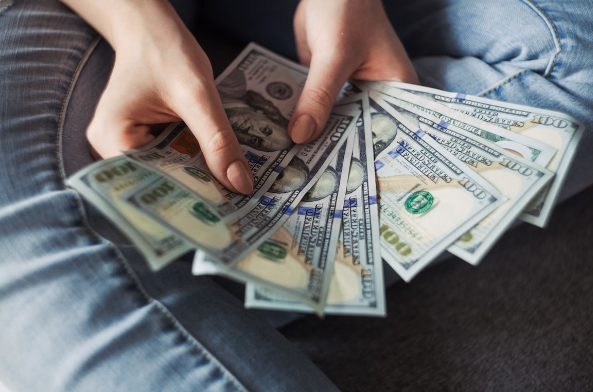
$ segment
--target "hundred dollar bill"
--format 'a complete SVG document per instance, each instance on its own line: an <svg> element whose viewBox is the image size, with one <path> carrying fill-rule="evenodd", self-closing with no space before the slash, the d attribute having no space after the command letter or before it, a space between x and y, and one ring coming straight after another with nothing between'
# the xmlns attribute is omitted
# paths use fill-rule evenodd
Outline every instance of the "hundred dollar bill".
<svg viewBox="0 0 593 392"><path fill-rule="evenodd" d="M442 91L435 89L414 85L388 82L389 85L406 90L424 98L444 105L487 122L542 142L558 150L546 167L555 173L555 178L527 207L521 219L538 226L544 227L549 219L553 206L576 150L579 141L584 131L584 127L580 122L569 116L558 112L493 100L475 96Z"/></svg>
<svg viewBox="0 0 593 392"><path fill-rule="evenodd" d="M120 228L138 248L145 258L153 271L158 270L194 248L180 236L175 234L150 217L139 212L120 199L120 197L132 189L143 187L157 178L158 174L139 165L124 156L117 157L97 162L76 173L67 180L67 184L73 188L94 205Z"/></svg>
<svg viewBox="0 0 593 392"><path fill-rule="evenodd" d="M424 132L379 97L378 93L370 92L371 117L380 215L380 239L382 256L406 282L411 280L416 274L456 240L506 201L505 197L491 185Z"/></svg>
<svg viewBox="0 0 593 392"><path fill-rule="evenodd" d="M261 289L272 290L296 301L306 304L321 315L325 305L335 251L331 252L331 245L337 243L341 220L341 201L344 197L347 172L338 172L337 168L349 165L353 149L354 139L351 135L317 182L298 205L296 210L281 228L255 250L231 268L212 260L202 252L196 253L193 266L194 275L212 274L225 276L247 284L254 283Z"/></svg>
<svg viewBox="0 0 593 392"><path fill-rule="evenodd" d="M258 203L261 196L268 190L282 170L303 147L295 145L287 133L287 126L306 80L307 69L251 42L215 81L226 113L254 177L254 187L252 193L247 195L232 192L219 183L209 171L199 145L186 125L182 123L172 125L156 140L137 150L126 152L128 156L149 167L159 170L185 184L187 188L201 198L205 204L223 220L228 222L245 215Z"/></svg>
<svg viewBox="0 0 593 392"><path fill-rule="evenodd" d="M331 115L324 129L316 140L306 145L299 145L296 156L282 171L272 186L258 199L258 203L236 220L225 220L201 197L176 180L169 177L161 177L145 187L126 194L125 200L135 208L157 220L174 232L182 236L195 247L202 250L215 260L227 265L233 265L245 257L282 226L299 202L322 175L326 167L355 127L360 112L334 110Z"/></svg>
<svg viewBox="0 0 593 392"><path fill-rule="evenodd" d="M367 316L376 316L381 317L385 316L385 311L380 312L377 305L365 298L366 304L356 304L355 290L358 295L360 290L366 290L366 287L359 287L359 281L372 285L373 276L360 264L353 264L349 262L344 245L343 230L341 230L335 257L334 269L331 278L327 302L321 314L334 315ZM252 308L305 313L318 313L315 308L304 301L300 300L293 296L277 290L267 285L264 286L247 282L245 296L245 308ZM369 293L370 298L374 293Z"/></svg>
<svg viewBox="0 0 593 392"><path fill-rule="evenodd" d="M507 201L466 233L447 250L472 264L476 265L521 212L527 204L553 177L553 173L527 160L517 156L489 141L437 118L398 98L385 96L384 100L390 104L417 128L425 132L474 171L479 174L506 197Z"/></svg>
<svg viewBox="0 0 593 392"><path fill-rule="evenodd" d="M385 95L398 97L432 115L488 140L513 153L521 157L529 160L545 168L552 159L557 150L554 148L540 141L513 132L486 122L452 109L445 106L410 93L405 94L405 99L402 97L401 90L387 84L376 82L359 82L355 83L361 88L365 86L370 89Z"/></svg>
<svg viewBox="0 0 593 392"><path fill-rule="evenodd" d="M356 103L361 109L364 115L358 121L349 172L342 218L343 225L338 245L325 313L327 314L350 315L385 316L385 295L379 239L379 221L374 166L374 158L370 120L370 111L367 94L363 93L340 101L340 103ZM245 301L246 307L296 311L303 312L312 312L311 308L273 291L251 284L247 284Z"/></svg>
<svg viewBox="0 0 593 392"><path fill-rule="evenodd" d="M301 202L283 227L259 248L237 264L237 269L259 278L257 281L252 279L247 282L247 291L251 285L258 292L273 292L289 298L294 302L306 304L319 314L323 315L330 287L340 232L343 202L346 190L348 177L348 169L352 155L354 140L350 135L347 145L332 161L321 177ZM269 301L266 308L287 310L291 308L283 308L284 303ZM262 280L269 284L261 285Z"/></svg>

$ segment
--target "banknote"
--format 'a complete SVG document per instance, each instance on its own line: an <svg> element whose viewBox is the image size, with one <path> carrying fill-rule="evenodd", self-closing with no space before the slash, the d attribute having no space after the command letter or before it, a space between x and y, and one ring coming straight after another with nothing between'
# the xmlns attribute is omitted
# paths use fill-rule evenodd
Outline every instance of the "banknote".
<svg viewBox="0 0 593 392"><path fill-rule="evenodd" d="M202 198L181 183L168 176L159 178L143 188L138 188L126 194L125 201L138 210L157 220L217 261L227 265L233 265L245 257L282 226L299 202L322 175L325 169L353 130L360 115L360 111L349 111L336 109L331 114L325 127L317 139L307 144L298 145L296 156L283 169L269 189L259 198L258 203L240 217L233 220L224 219Z"/></svg>
<svg viewBox="0 0 593 392"><path fill-rule="evenodd" d="M226 113L254 177L254 187L252 193L247 195L232 192L219 183L210 172L198 143L184 123L172 124L159 138L139 149L125 153L140 163L161 171L186 185L188 189L201 198L206 205L224 221L228 222L245 215L258 203L261 196L268 190L284 167L298 154L302 146L295 145L287 133L287 126L303 87L308 70L253 43L247 46L243 51L215 81Z"/></svg>
<svg viewBox="0 0 593 392"><path fill-rule="evenodd" d="M351 136L343 155L336 157L306 197L299 204L297 209L281 229L272 236L271 240L285 251L287 256L280 262L259 250L239 263L239 267L256 275L266 274L266 280L276 282L276 286L290 287L292 292L297 291L301 294L297 298L307 297L307 301L299 301L313 307L318 314L324 312L332 278L341 225L343 202L347 186L349 168L354 140ZM249 282L247 287L254 283Z"/></svg>
<svg viewBox="0 0 593 392"><path fill-rule="evenodd" d="M418 128L381 98L379 94L370 92L371 117L380 217L380 239L382 256L405 281L409 281L422 269L457 239L505 202L506 198L496 189L423 131Z"/></svg>
<svg viewBox="0 0 593 392"><path fill-rule="evenodd" d="M379 247L379 222L374 167L374 159L370 121L370 111L367 94L362 94L341 100L340 103L357 103L364 115L359 119L354 137L354 143L344 203L342 220L343 224L338 245L325 314L350 315L385 316L385 296L382 263ZM279 293L249 283L246 288L245 307L310 312L311 308Z"/></svg>
<svg viewBox="0 0 593 392"><path fill-rule="evenodd" d="M465 130L476 134L523 158L527 159L543 167L545 167L553 158L557 150L554 148L542 142L488 123L458 111L449 108L445 106L410 93L401 90L389 85L377 82L355 82L356 85L363 89L364 85L374 91L399 98L451 124L453 124Z"/></svg>
<svg viewBox="0 0 593 392"><path fill-rule="evenodd" d="M349 167L354 141L353 135L351 135L316 183L299 203L295 211L279 230L246 257L230 268L209 259L202 251L194 257L193 271L194 275L213 274L224 276L246 283L256 285L262 290L273 291L305 305L322 315L326 303L334 262L342 215L342 202L346 190L348 171L340 169Z"/></svg>
<svg viewBox="0 0 593 392"><path fill-rule="evenodd" d="M425 132L474 171L479 174L506 197L507 201L466 233L447 250L472 264L476 265L521 212L527 204L553 177L553 173L532 162L518 156L489 141L429 114L406 102L394 97L384 96L384 100L390 104L419 129Z"/></svg>
<svg viewBox="0 0 593 392"><path fill-rule="evenodd" d="M447 92L421 86L389 82L388 84L413 93L428 100L434 101L482 120L547 144L558 150L546 167L555 174L555 178L527 207L522 217L526 221L541 227L545 226L549 218L553 206L576 150L579 141L584 131L584 127L580 122L569 116L558 112L504 102L464 94Z"/></svg>
<svg viewBox="0 0 593 392"><path fill-rule="evenodd" d="M67 180L67 184L76 190L94 205L120 228L138 248L145 258L153 271L159 270L177 258L194 249L185 239L171 231L150 217L137 211L120 198L132 189L145 186L155 180L159 174L145 168L123 155L113 158L97 162L76 173Z"/></svg>
<svg viewBox="0 0 593 392"><path fill-rule="evenodd" d="M373 290L374 276L360 264L353 264L348 260L349 256L344 246L343 231L341 229L335 259L334 268L331 278L326 306L323 310L323 314L332 315L370 316L385 317L385 305L374 304L371 298L377 293ZM269 286L264 286L248 282L245 291L245 307L250 308L293 312L322 314L308 303ZM360 298L361 292L365 292L368 297L363 299L364 303L356 304L356 298ZM369 288L360 287L359 283L368 284ZM385 295L383 288L382 297ZM381 288L384 283L380 282Z"/></svg>

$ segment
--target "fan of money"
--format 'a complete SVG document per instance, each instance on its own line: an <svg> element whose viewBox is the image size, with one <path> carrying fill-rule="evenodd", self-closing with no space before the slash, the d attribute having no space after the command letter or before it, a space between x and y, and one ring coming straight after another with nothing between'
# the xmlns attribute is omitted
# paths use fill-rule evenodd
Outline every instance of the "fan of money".
<svg viewBox="0 0 593 392"><path fill-rule="evenodd" d="M287 126L307 76L307 69L251 42L216 80L224 108L253 174L255 187L250 195L233 193L216 180L209 170L197 141L184 123L170 124L156 139L141 148L90 165L68 179L68 184L94 205L136 245L153 271L159 270L190 251L196 251L192 270L195 275L221 275L246 284L245 307L289 311L362 316L385 316L384 261L407 282L446 250L476 266L516 218L544 228L584 129L578 121L561 113L403 83L358 81L347 82L320 137L307 145L294 144L287 133Z"/></svg>

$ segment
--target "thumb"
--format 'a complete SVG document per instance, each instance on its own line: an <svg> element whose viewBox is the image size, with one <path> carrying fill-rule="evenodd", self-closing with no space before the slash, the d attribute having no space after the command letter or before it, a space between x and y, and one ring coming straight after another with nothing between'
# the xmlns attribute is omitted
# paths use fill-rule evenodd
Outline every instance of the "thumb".
<svg viewBox="0 0 593 392"><path fill-rule="evenodd" d="M144 124L139 124L127 118L116 113L111 112L109 116L102 114L103 110L98 110L95 114L87 129L87 137L91 146L91 153L94 159L106 159L121 155L123 151L135 149L147 144L155 138L150 133L150 129L148 125Z"/></svg>
<svg viewBox="0 0 593 392"><path fill-rule="evenodd" d="M136 122L130 112L125 111L125 106L113 108L104 96L99 103L92 119L87 129L87 138L91 146L91 153L95 159L105 159L121 155L123 151L131 150L143 146L155 138L150 133L149 125ZM172 121L177 121L173 116L163 115L161 122Z"/></svg>
<svg viewBox="0 0 593 392"><path fill-rule="evenodd" d="M191 96L180 102L180 107L177 111L188 126L198 141L208 166L213 175L228 189L245 194L250 194L253 189L253 175L235 134L230 124L223 107L218 93L213 83L199 89Z"/></svg>
<svg viewBox="0 0 593 392"><path fill-rule="evenodd" d="M98 103L91 121L87 129L87 138L91 145L91 151L94 158L109 158L120 155L124 151L141 147L155 138L150 133L149 124L153 124L180 121L171 111L164 110L158 100L154 99L139 86L126 83L127 76L122 79L122 73L119 69L114 69L109 82Z"/></svg>
<svg viewBox="0 0 593 392"><path fill-rule="evenodd" d="M310 70L302 93L291 118L288 128L290 136L295 143L305 143L314 140L322 131L329 117L337 96L344 84L355 69L357 65L343 59L323 54L312 57Z"/></svg>

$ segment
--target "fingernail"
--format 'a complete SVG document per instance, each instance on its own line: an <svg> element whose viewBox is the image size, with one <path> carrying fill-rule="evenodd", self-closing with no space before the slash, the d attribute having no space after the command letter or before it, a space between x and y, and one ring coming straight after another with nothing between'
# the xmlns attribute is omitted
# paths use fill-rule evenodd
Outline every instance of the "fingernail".
<svg viewBox="0 0 593 392"><path fill-rule="evenodd" d="M231 183L240 193L245 194L250 194L253 189L253 177L251 172L247 170L244 163L239 160L232 162L227 171L227 177Z"/></svg>
<svg viewBox="0 0 593 392"><path fill-rule="evenodd" d="M316 127L316 123L311 116L307 114L303 114L297 119L292 128L291 132L291 136L294 142L298 144L306 142L312 136L315 131Z"/></svg>

